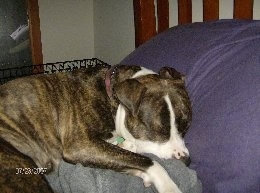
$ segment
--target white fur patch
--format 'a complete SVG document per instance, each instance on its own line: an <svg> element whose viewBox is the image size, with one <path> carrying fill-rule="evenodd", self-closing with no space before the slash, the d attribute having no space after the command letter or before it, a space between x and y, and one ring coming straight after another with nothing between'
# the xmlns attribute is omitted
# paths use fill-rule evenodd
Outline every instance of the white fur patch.
<svg viewBox="0 0 260 193"><path fill-rule="evenodd" d="M172 151L172 147L174 152L175 158L180 159L180 157L189 155L189 152L185 145L183 138L180 136L176 127L175 120L175 115L173 107L168 94L164 98L168 106L170 114L170 119L171 131L170 140L165 144L169 143L170 149L168 149L169 147L163 150L167 151L166 154L170 153Z"/></svg>
<svg viewBox="0 0 260 193"><path fill-rule="evenodd" d="M135 142L135 140L133 136L132 136L126 128L125 125L125 117L126 113L124 107L120 104L119 104L116 114L115 123L116 131L118 135L123 137L125 140L129 140L130 141Z"/></svg>
<svg viewBox="0 0 260 193"><path fill-rule="evenodd" d="M153 71L143 67L141 67L141 70L135 73L132 77L132 78L136 78L142 76L150 74L158 74Z"/></svg>
<svg viewBox="0 0 260 193"><path fill-rule="evenodd" d="M181 193L181 192L177 186L172 180L169 176L165 169L158 163L155 161L153 161L154 165L149 168L148 169L146 172L141 172L141 175L138 177L141 177L143 179L145 187L152 183L154 184L159 193Z"/></svg>

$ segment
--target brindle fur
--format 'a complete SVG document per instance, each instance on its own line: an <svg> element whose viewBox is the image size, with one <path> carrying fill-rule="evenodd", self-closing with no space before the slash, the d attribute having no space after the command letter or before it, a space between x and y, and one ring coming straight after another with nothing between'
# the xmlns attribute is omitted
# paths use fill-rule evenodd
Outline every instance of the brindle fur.
<svg viewBox="0 0 260 193"><path fill-rule="evenodd" d="M53 193L47 182L42 174L26 174L18 173L18 168L24 168L29 170L32 169L36 169L37 167L33 161L28 157L22 154L15 149L9 144L7 142L0 138L0 187L1 193L27 193L31 192L38 193Z"/></svg>
<svg viewBox="0 0 260 193"><path fill-rule="evenodd" d="M126 125L134 137L148 139L152 136L158 141L165 141L169 136L169 117L164 116L166 106L161 106L161 100L157 100L157 95L155 91L166 92L170 89L173 95L178 95L174 103L176 110L176 117L179 118L179 124L183 126L179 131L184 134L190 120L190 116L189 107L177 107L184 101L185 106L188 100L186 91L179 91L185 87L182 80L169 80L165 74L160 75L151 75L149 79L137 78L137 83L133 83L129 78L135 73L140 70L140 67L121 66L117 71L118 73L113 76L111 82L115 95L111 98L107 95L104 82L108 68L100 67L78 70L71 72L46 75L38 75L21 78L8 82L0 87L0 137L8 142L19 151L32 159L38 167L44 168L48 168L48 172L54 170L59 163L61 159L74 164L79 163L86 166L110 169L121 172L133 173L138 170L144 171L152 165L152 160L146 157L120 148L104 141L112 137L112 132L115 128L114 124L115 114L119 102L126 106L128 106L126 101L130 99L135 101L132 105L135 111L131 113L131 107L127 113ZM151 125L147 131L143 123ZM162 123L166 125L165 129L159 130L163 127ZM171 86L179 87L171 90ZM135 131L137 125L139 130ZM145 100L141 99L145 96ZM154 114L151 112L159 112ZM140 130L144 127L144 131ZM129 88L134 89L129 91ZM129 81L128 85L125 84ZM188 120L183 122L184 119Z"/></svg>

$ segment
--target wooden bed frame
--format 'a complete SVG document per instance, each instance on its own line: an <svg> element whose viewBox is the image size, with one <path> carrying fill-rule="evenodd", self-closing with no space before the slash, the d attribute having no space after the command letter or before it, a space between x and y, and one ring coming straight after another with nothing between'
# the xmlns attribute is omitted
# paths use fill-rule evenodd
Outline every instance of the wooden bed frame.
<svg viewBox="0 0 260 193"><path fill-rule="evenodd" d="M134 7L135 29L135 46L137 47L145 42L157 34L169 28L169 4L168 0L157 0L156 7L155 6L154 0L133 0ZM253 0L234 0L233 19L253 19ZM193 22L192 21L192 0L178 0L178 23L179 25ZM219 0L203 0L203 21L211 21L219 19ZM158 13L156 18L155 13Z"/></svg>
<svg viewBox="0 0 260 193"><path fill-rule="evenodd" d="M39 13L38 0L25 0L25 2L27 5L27 12L29 20L29 24L30 42L32 58L32 62L34 65L38 64L42 64L43 62L42 48L41 39L40 22Z"/></svg>

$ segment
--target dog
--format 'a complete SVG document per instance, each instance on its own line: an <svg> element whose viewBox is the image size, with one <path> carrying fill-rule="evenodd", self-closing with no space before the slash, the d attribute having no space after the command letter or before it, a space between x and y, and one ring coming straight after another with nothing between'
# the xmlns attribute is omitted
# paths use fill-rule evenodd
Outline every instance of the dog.
<svg viewBox="0 0 260 193"><path fill-rule="evenodd" d="M80 163L84 166L107 169L136 176L142 178L146 187L152 184L156 187L159 193L180 193L179 189L161 165L145 156L141 153L151 153L165 159L179 158L185 162L190 162L188 150L185 145L183 138L191 122L191 104L185 86L184 76L172 68L166 66L157 73L139 66L117 65L112 67L104 66L76 70L64 73L34 75L10 81L0 87L0 136L23 154L31 158L39 168L46 168L47 173L56 169L61 159L73 164ZM125 140L118 145L116 141L119 136Z"/></svg>

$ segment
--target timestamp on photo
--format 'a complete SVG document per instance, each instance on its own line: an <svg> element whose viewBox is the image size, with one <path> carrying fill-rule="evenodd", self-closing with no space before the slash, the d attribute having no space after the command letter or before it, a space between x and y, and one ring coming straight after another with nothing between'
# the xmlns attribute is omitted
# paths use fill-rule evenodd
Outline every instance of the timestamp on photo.
<svg viewBox="0 0 260 193"><path fill-rule="evenodd" d="M43 174L45 174L47 172L47 168L16 168L16 174L32 175Z"/></svg>

